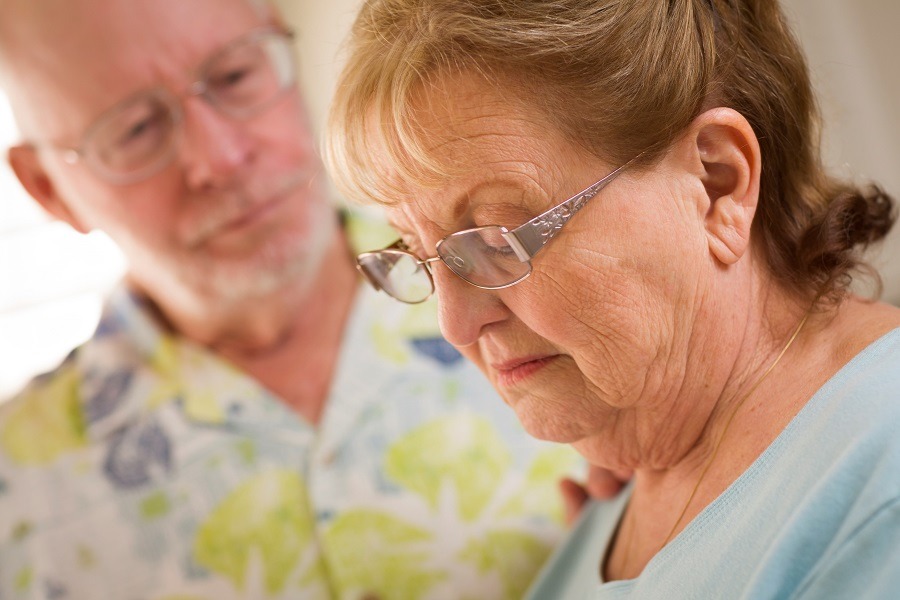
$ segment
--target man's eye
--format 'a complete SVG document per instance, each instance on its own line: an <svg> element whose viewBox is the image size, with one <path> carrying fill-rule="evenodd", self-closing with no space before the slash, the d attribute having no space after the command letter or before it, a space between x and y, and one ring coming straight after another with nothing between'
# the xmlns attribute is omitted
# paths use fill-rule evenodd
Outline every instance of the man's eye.
<svg viewBox="0 0 900 600"><path fill-rule="evenodd" d="M250 75L250 69L236 69L216 75L216 77L210 81L215 88L220 89L231 87L239 84Z"/></svg>
<svg viewBox="0 0 900 600"><path fill-rule="evenodd" d="M209 91L214 94L239 94L250 93L257 89L264 89L269 81L272 69L266 54L259 47L248 47L236 51L231 55L218 61L212 69L207 73L206 78Z"/></svg>
<svg viewBox="0 0 900 600"><path fill-rule="evenodd" d="M116 145L120 147L124 147L128 145L156 135L163 126L163 114L155 113L128 126L121 134L116 141Z"/></svg>

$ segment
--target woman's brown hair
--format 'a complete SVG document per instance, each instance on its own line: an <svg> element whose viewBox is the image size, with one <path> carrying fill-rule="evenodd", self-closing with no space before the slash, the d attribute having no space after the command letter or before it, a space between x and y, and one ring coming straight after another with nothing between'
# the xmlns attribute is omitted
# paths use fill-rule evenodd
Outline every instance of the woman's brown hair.
<svg viewBox="0 0 900 600"><path fill-rule="evenodd" d="M472 70L490 79L516 82L511 93L535 107L571 141L610 163L621 164L644 151L641 162L648 165L660 156L704 109L716 106L732 107L747 119L759 139L762 155L761 190L754 230L773 274L790 290L802 296L838 301L847 291L853 270L868 269L859 255L866 246L885 237L894 221L893 200L877 186L857 187L827 175L820 158L819 117L806 62L776 0L368 0L357 17L349 43L349 55L332 108L325 155L338 185L352 199L390 202L397 189L383 176L386 161L401 178L427 184L442 174L443 164L424 149L410 106L416 92L432 78L451 71Z"/></svg>

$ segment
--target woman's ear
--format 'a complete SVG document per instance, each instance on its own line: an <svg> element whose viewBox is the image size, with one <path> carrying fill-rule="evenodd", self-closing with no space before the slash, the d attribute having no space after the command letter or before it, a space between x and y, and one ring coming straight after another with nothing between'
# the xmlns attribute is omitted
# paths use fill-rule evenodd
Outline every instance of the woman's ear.
<svg viewBox="0 0 900 600"><path fill-rule="evenodd" d="M8 161L12 170L24 188L42 207L45 211L55 218L65 222L81 233L86 233L90 230L85 227L58 195L52 182L40 161L35 148L29 145L18 145L10 148L8 152Z"/></svg>
<svg viewBox="0 0 900 600"><path fill-rule="evenodd" d="M705 220L705 228L711 253L720 262L726 265L735 264L747 251L750 244L751 227L758 203L761 167L758 141L748 121L736 111L728 108L714 108L703 113L696 118L689 129L688 142L700 165L699 174L709 202Z"/></svg>

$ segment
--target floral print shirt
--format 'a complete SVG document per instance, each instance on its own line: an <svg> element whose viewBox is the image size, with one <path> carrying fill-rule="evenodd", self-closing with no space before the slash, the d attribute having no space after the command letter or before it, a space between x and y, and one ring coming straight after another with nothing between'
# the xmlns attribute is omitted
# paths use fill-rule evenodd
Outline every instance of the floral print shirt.
<svg viewBox="0 0 900 600"><path fill-rule="evenodd" d="M122 289L111 299L93 339L73 352L57 370L34 381L20 396L0 406L0 600L224 600L241 598L428 599L508 599L520 597L563 531L557 480L580 465L570 449L531 440L479 373L436 333L433 305L404 306L362 287L351 314L323 420L314 428L250 378L198 346L163 332L140 301Z"/></svg>

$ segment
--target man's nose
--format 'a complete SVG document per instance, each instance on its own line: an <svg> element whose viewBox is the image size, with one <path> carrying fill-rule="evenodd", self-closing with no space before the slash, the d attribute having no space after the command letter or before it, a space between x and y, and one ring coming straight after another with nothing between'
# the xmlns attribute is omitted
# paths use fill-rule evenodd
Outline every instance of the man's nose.
<svg viewBox="0 0 900 600"><path fill-rule="evenodd" d="M240 169L251 160L253 152L252 138L246 133L246 123L224 114L200 97L190 97L185 100L184 109L183 136L179 150L181 160L189 184L192 189L214 188L230 181L235 171Z"/></svg>
<svg viewBox="0 0 900 600"><path fill-rule="evenodd" d="M433 274L438 301L439 323L443 336L452 344L459 347L467 346L475 343L488 325L502 321L510 316L509 310L498 297L496 293L478 288L466 282L451 272L445 265L435 264Z"/></svg>

